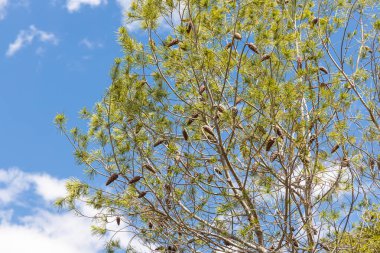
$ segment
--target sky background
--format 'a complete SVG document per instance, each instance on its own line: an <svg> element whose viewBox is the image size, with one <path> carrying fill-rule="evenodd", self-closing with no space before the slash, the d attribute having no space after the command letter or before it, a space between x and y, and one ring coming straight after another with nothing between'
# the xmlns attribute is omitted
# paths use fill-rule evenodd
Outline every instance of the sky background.
<svg viewBox="0 0 380 253"><path fill-rule="evenodd" d="M90 236L90 221L62 211L58 211L51 205L55 198L65 194L64 181L71 177L84 178L82 168L75 163L69 143L54 126L53 119L57 113L66 113L70 126L83 124L78 117L78 111L84 106L91 108L99 100L110 83L109 73L115 57L122 57L122 51L117 42L117 30L123 23L123 14L130 4L129 0L0 0L0 118L0 252L10 252L14 253L29 252L84 253L103 252L104 240ZM128 26L137 36L136 27Z"/></svg>

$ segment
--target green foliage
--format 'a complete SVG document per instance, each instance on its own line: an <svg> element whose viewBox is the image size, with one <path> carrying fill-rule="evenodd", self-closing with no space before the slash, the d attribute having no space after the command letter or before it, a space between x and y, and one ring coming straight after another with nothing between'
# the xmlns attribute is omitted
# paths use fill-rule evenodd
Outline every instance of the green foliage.
<svg viewBox="0 0 380 253"><path fill-rule="evenodd" d="M61 130L62 128L65 124L66 123L66 119L64 114L57 114L54 120L55 123Z"/></svg>
<svg viewBox="0 0 380 253"><path fill-rule="evenodd" d="M371 253L375 253L380 251L380 215L378 205L374 205L373 209L366 210L363 214L359 223L352 230L348 232L340 233L337 236L336 234L334 243L326 244L327 248L331 251L335 251L344 253L355 252Z"/></svg>
<svg viewBox="0 0 380 253"><path fill-rule="evenodd" d="M83 166L91 181L86 183L75 180L68 182L68 196L57 201L57 205L75 210L79 200L99 211L99 219L95 219L94 233L101 235L111 232L109 224L119 217L128 222L119 231L129 231L143 244L153 250L161 247L161 251L204 252L269 252L273 249L285 252L316 252L325 250L318 235L331 234L322 239L324 244L336 248L352 239L360 232L356 229L347 232L355 216L362 213L361 199L374 197L378 191L380 161L379 156L380 123L378 67L379 52L378 19L379 2L368 0L353 1L209 0L142 0L133 2L126 21L139 23L142 41L137 41L124 26L118 30L119 41L125 56L116 59L110 72L111 84L103 98L92 110L82 109L79 114L88 124L87 129L73 128L67 131L64 114L57 115L55 123L71 142L77 162ZM121 246L112 240L107 246L109 253ZM374 231L368 240L376 239Z"/></svg>

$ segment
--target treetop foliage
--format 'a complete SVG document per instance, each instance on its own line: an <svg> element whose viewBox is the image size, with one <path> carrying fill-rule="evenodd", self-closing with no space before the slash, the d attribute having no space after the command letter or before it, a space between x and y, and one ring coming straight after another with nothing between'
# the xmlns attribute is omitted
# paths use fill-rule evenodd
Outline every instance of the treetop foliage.
<svg viewBox="0 0 380 253"><path fill-rule="evenodd" d="M379 64L380 2L375 0L340 1L260 0L225 1L217 0L143 0L133 2L127 17L128 22L140 22L140 42L123 27L119 28L118 35L124 56L116 59L110 74L112 83L103 98L92 110L82 109L80 116L89 122L88 129L67 129L64 115L57 115L56 123L73 145L77 161L84 166L90 182L74 180L67 185L68 195L56 203L74 210L79 200L99 211L93 230L96 234L106 234L110 223L118 223L120 231L133 233L140 244L158 252L345 252L344 244L349 238L348 234L358 216L371 209L373 203L378 203L380 159L380 73ZM115 240L108 244L109 251L120 246Z"/></svg>

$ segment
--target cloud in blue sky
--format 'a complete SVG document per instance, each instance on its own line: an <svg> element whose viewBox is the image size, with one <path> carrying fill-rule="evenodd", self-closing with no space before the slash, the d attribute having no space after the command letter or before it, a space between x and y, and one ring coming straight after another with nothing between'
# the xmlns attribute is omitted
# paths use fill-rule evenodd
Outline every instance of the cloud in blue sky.
<svg viewBox="0 0 380 253"><path fill-rule="evenodd" d="M88 226L88 221L81 219L70 213L60 214L45 210L38 209L31 214L19 218L18 223L13 223L9 220L12 215L12 211L8 211L0 223L0 252L13 252L17 253L26 252L31 252L48 253L52 252L59 253L90 253L99 252L103 246L102 242L98 239L92 236Z"/></svg>
<svg viewBox="0 0 380 253"><path fill-rule="evenodd" d="M50 207L53 200L57 198L65 195L65 180L61 180L53 177L45 173L27 173L17 168L10 169L0 169L0 252L35 252L46 253L50 252L65 253L80 253L78 252L91 253L96 252L101 249L104 243L91 235L90 226L90 220L84 219L80 219L72 213L59 213ZM20 207L28 210L28 213L23 215L14 215Z"/></svg>
<svg viewBox="0 0 380 253"><path fill-rule="evenodd" d="M133 0L116 0L116 1L119 6L121 10L121 23L124 24L125 24L125 16L126 12L130 9L132 1ZM129 31L133 31L137 30L140 26L140 22L132 22L134 23L126 24L126 26Z"/></svg>
<svg viewBox="0 0 380 253"><path fill-rule="evenodd" d="M103 4L107 4L109 2L106 0L67 0L66 3L66 9L71 13L79 11L81 7L87 5L93 7L97 7ZM124 24L125 17L125 13L129 10L131 6L132 0L115 0L115 1L120 8L121 12L121 23ZM140 25L140 22L134 22L130 24L126 24L126 26L130 31L134 31L138 29Z"/></svg>
<svg viewBox="0 0 380 253"><path fill-rule="evenodd" d="M28 252L51 253L49 252L62 253L94 253L103 251L106 240L108 240L112 234L107 234L103 239L92 235L90 228L92 221L90 218L79 217L71 212L59 212L54 208L52 208L52 203L56 198L64 196L66 192L65 185L66 180L58 179L46 173L28 173L16 168L9 169L0 169L0 252L11 252L15 253ZM79 211L88 216L96 216L98 211L83 205L79 205ZM120 239L123 246L127 246L132 236L126 233L121 233L114 237ZM136 239L131 244L140 252L148 252L147 248L143 247ZM19 215L15 214L21 207L27 210L27 214ZM118 226L111 222L107 227L113 230L118 230Z"/></svg>
<svg viewBox="0 0 380 253"><path fill-rule="evenodd" d="M83 4L84 5L88 5L94 7L98 6L102 4L106 4L108 2L105 0L67 0L66 6L68 11L70 12L74 12L79 11Z"/></svg>
<svg viewBox="0 0 380 253"><path fill-rule="evenodd" d="M6 8L8 4L8 0L0 0L0 20L4 18L6 13Z"/></svg>
<svg viewBox="0 0 380 253"><path fill-rule="evenodd" d="M87 48L88 49L93 50L91 49L102 48L103 46L103 44L101 42L95 41L90 40L86 38L85 38L81 40L79 44Z"/></svg>
<svg viewBox="0 0 380 253"><path fill-rule="evenodd" d="M41 30L37 29L34 25L32 25L26 30L21 30L18 34L15 40L15 41L10 44L9 45L6 54L7 58L12 56L16 53L22 48L30 44L36 39L41 42L45 42L50 43L56 45L58 44L58 39L55 34Z"/></svg>
<svg viewBox="0 0 380 253"><path fill-rule="evenodd" d="M47 174L31 174L25 173L18 169L13 168L8 170L0 170L0 183L4 186L0 190L0 205L5 205L11 203L17 203L20 195L21 194L33 188L37 195L48 201L51 201L60 196L64 195L65 193L64 181L56 179L52 177Z"/></svg>
<svg viewBox="0 0 380 253"><path fill-rule="evenodd" d="M121 8L123 13L124 14L128 9L129 11L130 5L131 7L132 0L116 0L116 1Z"/></svg>

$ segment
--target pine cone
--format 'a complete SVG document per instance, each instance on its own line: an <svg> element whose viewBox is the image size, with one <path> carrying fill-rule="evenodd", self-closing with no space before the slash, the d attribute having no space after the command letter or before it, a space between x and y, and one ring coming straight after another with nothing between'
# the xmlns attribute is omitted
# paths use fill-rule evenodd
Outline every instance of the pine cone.
<svg viewBox="0 0 380 253"><path fill-rule="evenodd" d="M199 89L199 93L201 96L206 89L205 85L201 85Z"/></svg>
<svg viewBox="0 0 380 253"><path fill-rule="evenodd" d="M337 144L332 148L331 153L332 154L338 150L340 146L341 145Z"/></svg>
<svg viewBox="0 0 380 253"><path fill-rule="evenodd" d="M147 193L147 191L142 191L144 192L140 192L138 196L138 198L143 198Z"/></svg>
<svg viewBox="0 0 380 253"><path fill-rule="evenodd" d="M176 37L176 39L173 39L169 44L168 42L167 47L170 47L179 43L179 41Z"/></svg>
<svg viewBox="0 0 380 253"><path fill-rule="evenodd" d="M258 50L257 46L252 43L246 43L246 44L250 50L251 50L257 54L259 54L259 50Z"/></svg>
<svg viewBox="0 0 380 253"><path fill-rule="evenodd" d="M195 113L188 119L187 124L188 125L192 124L197 117L198 119L199 113Z"/></svg>
<svg viewBox="0 0 380 253"><path fill-rule="evenodd" d="M129 182L129 184L133 184L141 180L143 178L140 176L136 176L132 178Z"/></svg>
<svg viewBox="0 0 380 253"><path fill-rule="evenodd" d="M281 128L276 125L275 124L274 128L277 135L282 139L284 138L283 133L281 129Z"/></svg>
<svg viewBox="0 0 380 253"><path fill-rule="evenodd" d="M152 165L148 164L144 164L142 167L153 173L157 173L156 172Z"/></svg>
<svg viewBox="0 0 380 253"><path fill-rule="evenodd" d="M115 173L111 175L108 179L106 183L106 187L107 186L113 182L118 178L118 174Z"/></svg>
<svg viewBox="0 0 380 253"><path fill-rule="evenodd" d="M209 126L205 125L202 127L204 131L213 136L214 136L214 134L212 128Z"/></svg>
<svg viewBox="0 0 380 253"><path fill-rule="evenodd" d="M188 134L185 128L182 130L183 139L184 138L187 142L189 137Z"/></svg>
<svg viewBox="0 0 380 253"><path fill-rule="evenodd" d="M235 33L233 37L235 38L233 39L241 40L242 39L242 35L238 33Z"/></svg>
<svg viewBox="0 0 380 253"><path fill-rule="evenodd" d="M271 58L270 54L264 54L261 59L261 62L265 61Z"/></svg>
<svg viewBox="0 0 380 253"><path fill-rule="evenodd" d="M327 69L325 67L321 66L319 66L319 70L323 72L324 74L328 74L329 73Z"/></svg>
<svg viewBox="0 0 380 253"><path fill-rule="evenodd" d="M188 23L187 26L186 32L189 33L191 32L192 28L193 27L191 23Z"/></svg>
<svg viewBox="0 0 380 253"><path fill-rule="evenodd" d="M167 141L165 139L161 139L157 141L156 141L153 146L154 147L156 147L160 145L165 142Z"/></svg>
<svg viewBox="0 0 380 253"><path fill-rule="evenodd" d="M270 151L271 148L275 142L276 137L275 139L275 137L271 137L267 142L266 147L266 151Z"/></svg>

